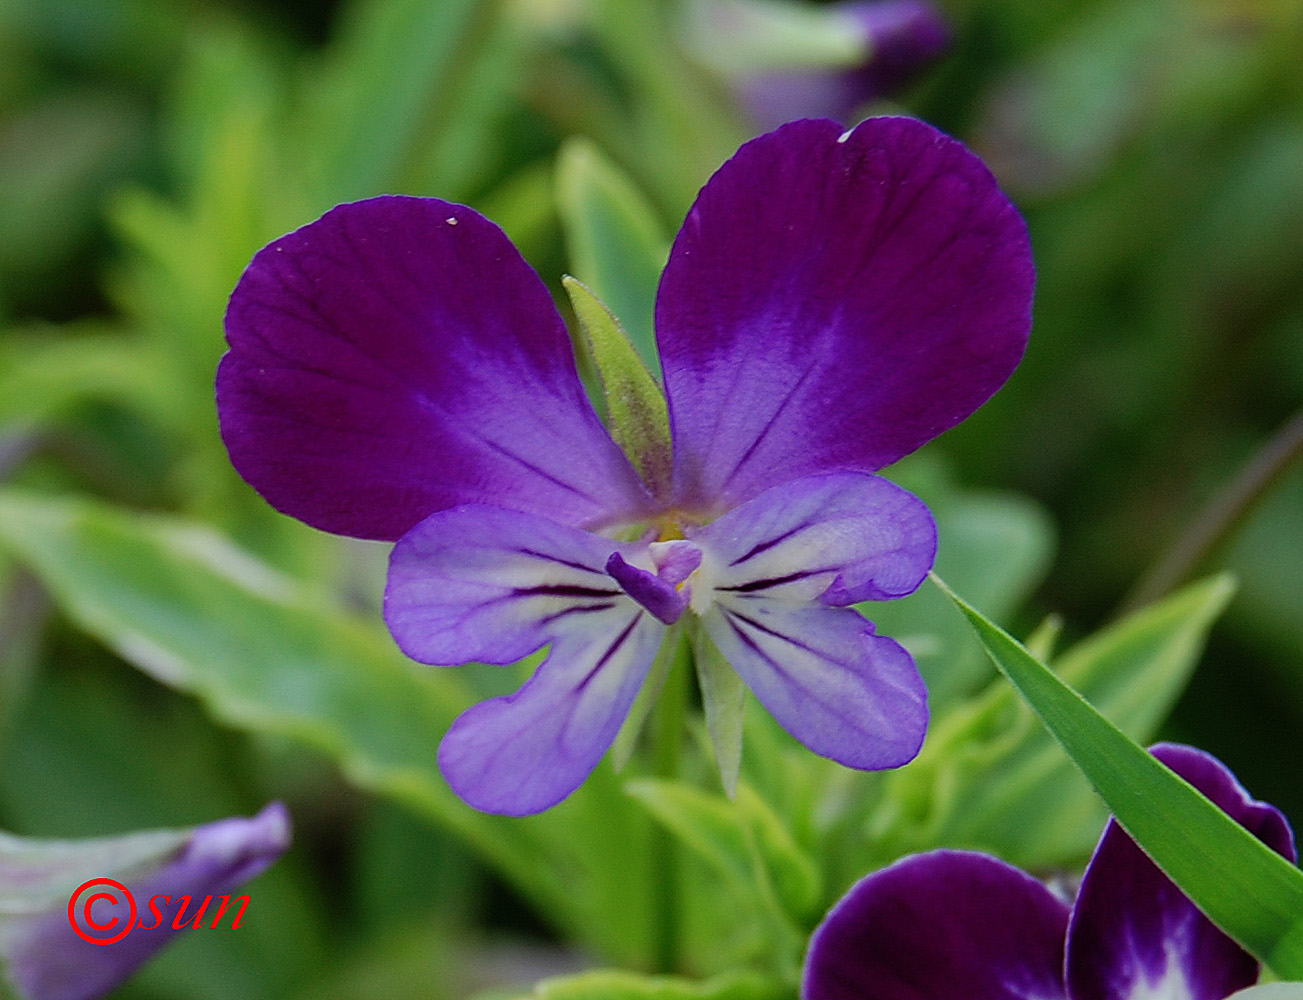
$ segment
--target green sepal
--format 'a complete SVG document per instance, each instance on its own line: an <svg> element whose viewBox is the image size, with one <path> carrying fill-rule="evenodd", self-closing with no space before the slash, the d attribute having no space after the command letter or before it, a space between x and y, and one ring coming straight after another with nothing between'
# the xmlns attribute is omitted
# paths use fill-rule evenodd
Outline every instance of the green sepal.
<svg viewBox="0 0 1303 1000"><path fill-rule="evenodd" d="M1303 872L1252 835L1195 789L1118 729L1011 636L971 607L934 576L933 580L966 616L993 662L1028 703L1107 804L1119 822L1151 858L1213 922L1282 978L1303 979Z"/></svg>
<svg viewBox="0 0 1303 1000"><path fill-rule="evenodd" d="M696 626L690 632L706 723L724 791L731 799L735 795L740 771L743 737L743 725L746 685L702 628Z"/></svg>
<svg viewBox="0 0 1303 1000"><path fill-rule="evenodd" d="M665 397L613 314L587 286L571 276L565 276L563 280L600 378L606 399L611 433L652 491L660 495L668 492L671 473L671 444L667 403Z"/></svg>
<svg viewBox="0 0 1303 1000"><path fill-rule="evenodd" d="M651 714L661 695L671 670L679 659L682 648L682 630L677 626L671 626L664 638L642 687L612 746L610 758L613 768L619 774L628 763Z"/></svg>

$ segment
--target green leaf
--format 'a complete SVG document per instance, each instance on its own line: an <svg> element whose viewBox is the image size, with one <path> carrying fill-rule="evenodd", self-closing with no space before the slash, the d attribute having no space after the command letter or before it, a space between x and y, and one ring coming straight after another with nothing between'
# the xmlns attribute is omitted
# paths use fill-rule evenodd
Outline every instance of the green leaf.
<svg viewBox="0 0 1303 1000"><path fill-rule="evenodd" d="M743 744L743 729L746 687L739 674L734 670L703 629L692 628L691 638L707 728L725 792L730 797L734 797L739 777Z"/></svg>
<svg viewBox="0 0 1303 1000"><path fill-rule="evenodd" d="M1303 978L1303 872L1266 846L1123 733L1006 633L933 578L966 616L994 663L1026 700L1106 802L1117 819L1153 860L1217 925L1281 977Z"/></svg>
<svg viewBox="0 0 1303 1000"><path fill-rule="evenodd" d="M646 976L628 972L599 970L540 981L532 994L519 996L518 1000L777 1000L787 993L779 982L755 973L731 973L701 982L670 976Z"/></svg>
<svg viewBox="0 0 1303 1000"><path fill-rule="evenodd" d="M49 610L49 603L38 583L27 574L15 569L0 551L0 747L10 746L10 728L27 698L38 669L38 654ZM0 749L0 760L7 755Z"/></svg>
<svg viewBox="0 0 1303 1000"><path fill-rule="evenodd" d="M326 201L345 201L373 195L400 181L417 147L455 113L464 77L476 67L485 40L499 16L501 4L462 0L429 3L422 0L375 0L352 5L311 91L307 148L315 154L316 180Z"/></svg>
<svg viewBox="0 0 1303 1000"><path fill-rule="evenodd" d="M932 511L937 522L940 542L935 571L998 617L1016 611L1049 569L1054 549L1054 529L1046 512L1032 501L1016 494L969 490L958 487L942 465L924 454L910 458L891 469L891 478L920 497ZM992 676L990 666L962 616L933 588L923 588L901 600L857 606L882 632L904 643L914 656L927 685L934 713L986 684Z"/></svg>
<svg viewBox="0 0 1303 1000"><path fill-rule="evenodd" d="M756 858L754 847L733 803L685 783L645 779L631 782L625 787L628 793L643 804L662 824L736 888L744 892L751 891Z"/></svg>
<svg viewBox="0 0 1303 1000"><path fill-rule="evenodd" d="M672 471L670 430L666 399L610 310L583 283L567 275L562 281L573 305L604 389L611 433L652 491L662 496L668 493Z"/></svg>
<svg viewBox="0 0 1303 1000"><path fill-rule="evenodd" d="M876 841L890 856L945 845L989 851L1030 869L1071 864L1090 853L1106 814L1087 783L1008 686L997 680L981 698L961 705L937 719L915 764L888 777L887 803L905 812L901 842L893 843L881 829ZM1235 589L1228 577L1217 577L1192 586L1075 645L1056 662L1057 671L1102 710L1133 740L1150 741L1189 680L1211 624L1225 607Z"/></svg>
<svg viewBox="0 0 1303 1000"><path fill-rule="evenodd" d="M76 406L91 401L112 401L130 407L138 416L157 421L164 429L179 430L191 412L178 403L175 389L179 374L171 359L140 339L103 329L84 328L69 336L54 336L45 330L38 336L12 336L0 342L0 425L30 426L54 421Z"/></svg>
<svg viewBox="0 0 1303 1000"><path fill-rule="evenodd" d="M564 144L557 159L556 198L573 272L620 317L637 352L651 373L660 378L660 361L654 333L654 303L659 280L668 255L668 244L654 211L634 184L588 140L574 137Z"/></svg>
<svg viewBox="0 0 1303 1000"><path fill-rule="evenodd" d="M619 3L591 4L588 24L604 64L618 69L614 76L596 81L602 92L593 94L571 85L552 99L568 101L567 111L572 121L577 99L583 114L583 132L599 139L603 148L618 151L621 163L636 166L646 189L672 220L680 220L706 178L745 141L754 136L754 127L742 120L728 92L715 75L692 60L682 50L679 6L659 0L623 0Z"/></svg>
<svg viewBox="0 0 1303 1000"><path fill-rule="evenodd" d="M74 623L160 682L196 696L216 719L242 730L288 737L326 753L359 786L393 797L459 837L491 863L565 932L618 961L645 962L651 942L651 888L655 873L646 862L653 828L643 811L621 793L608 767L602 767L564 804L540 816L519 821L475 812L455 797L437 770L437 745L455 718L473 699L461 672L420 667L403 657L378 621L359 619L327 598L283 576L206 528L178 520L138 515L97 503L0 492L0 544L24 562Z"/></svg>
<svg viewBox="0 0 1303 1000"><path fill-rule="evenodd" d="M736 797L731 801L682 782L643 780L630 782L625 788L673 835L720 876L738 902L738 913L762 917L769 940L765 952L776 968L787 972L795 968L805 941L801 928L820 900L821 876L813 859L800 847L771 808L745 783L738 785Z"/></svg>

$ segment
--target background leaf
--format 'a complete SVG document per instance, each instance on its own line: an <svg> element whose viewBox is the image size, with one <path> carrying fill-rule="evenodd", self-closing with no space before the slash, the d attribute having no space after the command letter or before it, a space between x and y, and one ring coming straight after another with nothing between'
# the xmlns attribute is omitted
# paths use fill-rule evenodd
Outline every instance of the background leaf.
<svg viewBox="0 0 1303 1000"><path fill-rule="evenodd" d="M661 372L653 319L656 292L670 246L653 209L634 184L588 140L574 137L559 149L556 171L556 196L572 270L614 313L649 370L659 380Z"/></svg>
<svg viewBox="0 0 1303 1000"><path fill-rule="evenodd" d="M994 662L1039 716L1069 756L1091 782L1124 828L1171 879L1219 926L1278 975L1287 978L1303 978L1303 873L1228 817L1191 786L1130 739L1005 632L947 589L947 593L966 616Z"/></svg>
<svg viewBox="0 0 1303 1000"><path fill-rule="evenodd" d="M649 944L651 873L642 861L648 848L649 821L616 788L609 771L602 770L563 806L525 821L480 814L459 802L437 772L436 745L457 714L474 699L458 672L419 667L402 656L377 621L359 619L271 570L211 531L184 522L132 514L90 502L46 499L9 493L0 495L0 543L22 560L50 591L61 610L82 628L162 683L197 696L217 719L242 730L284 736L308 744L336 760L352 782L398 799L466 841L563 928L615 958L635 962L645 958Z"/></svg>

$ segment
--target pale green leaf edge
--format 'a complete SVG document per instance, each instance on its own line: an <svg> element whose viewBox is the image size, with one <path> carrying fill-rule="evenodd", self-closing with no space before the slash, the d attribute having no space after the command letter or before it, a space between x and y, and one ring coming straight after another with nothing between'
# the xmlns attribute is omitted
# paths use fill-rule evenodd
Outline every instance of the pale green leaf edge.
<svg viewBox="0 0 1303 1000"><path fill-rule="evenodd" d="M619 970L593 970L572 975L545 979L539 982L531 994L518 995L518 1000L775 1000L785 994L779 981L751 972L728 973L708 980L696 981L677 976L661 975L650 976Z"/></svg>
<svg viewBox="0 0 1303 1000"><path fill-rule="evenodd" d="M1111 809L1115 817L1152 859L1217 925L1283 979L1303 979L1303 872L1266 846L1185 781L1125 735L1007 633L965 602L933 574L932 580L966 616L995 665L1025 699Z"/></svg>

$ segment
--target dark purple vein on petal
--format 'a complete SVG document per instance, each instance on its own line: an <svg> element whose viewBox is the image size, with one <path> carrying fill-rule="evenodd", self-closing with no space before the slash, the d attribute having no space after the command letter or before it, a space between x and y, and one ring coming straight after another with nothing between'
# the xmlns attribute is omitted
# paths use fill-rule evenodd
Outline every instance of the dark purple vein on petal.
<svg viewBox="0 0 1303 1000"><path fill-rule="evenodd" d="M537 586L513 588L508 596L513 597L547 596L564 597L597 598L604 597L618 597L622 595L623 591L569 584L542 584Z"/></svg>
<svg viewBox="0 0 1303 1000"><path fill-rule="evenodd" d="M778 545L807 528L812 526L814 522L806 519L796 526L775 537L761 542L741 556L729 563L730 568L740 565Z"/></svg>
<svg viewBox="0 0 1303 1000"><path fill-rule="evenodd" d="M764 426L734 465L722 482L727 483L732 480L742 466L746 463L768 435L784 411L794 399L805 382L811 377L817 366L811 366L804 371L793 386L786 393Z"/></svg>
<svg viewBox="0 0 1303 1000"><path fill-rule="evenodd" d="M467 436L476 438L487 447L556 485L578 496L588 499L593 499L586 491L569 483L562 481L555 476L500 444L480 434L467 432ZM422 393L422 398L427 398Z"/></svg>
<svg viewBox="0 0 1303 1000"><path fill-rule="evenodd" d="M605 611L617 607L618 601L609 601L594 604L573 606L545 616L538 620L538 624L546 625L569 615L578 614L584 614Z"/></svg>
<svg viewBox="0 0 1303 1000"><path fill-rule="evenodd" d="M629 623L603 654L595 665L575 688L576 693L582 693L590 682L605 666L627 640L634 630L642 616L641 612L632 618Z"/></svg>
<svg viewBox="0 0 1303 1000"><path fill-rule="evenodd" d="M565 566L589 572L605 579L605 572L600 568L591 566L581 563L527 548L516 547L508 550L509 551Z"/></svg>
<svg viewBox="0 0 1303 1000"><path fill-rule="evenodd" d="M771 628L752 618L733 609L721 609L733 625L732 619L735 618L758 631L780 640L822 659L826 658L822 652L815 648L794 637ZM735 630L742 634L734 624ZM789 676L785 671L784 676Z"/></svg>
<svg viewBox="0 0 1303 1000"><path fill-rule="evenodd" d="M760 632L808 652L823 661L835 663L844 670L850 669L844 664L831 660L820 652L792 637L769 628L743 615L721 608L725 619L739 640L770 666L775 672L801 691L812 701L824 707L830 715L858 729L860 721L847 712L842 702L823 697L818 691L798 682L790 671L786 669L772 656L768 653L734 621L735 617Z"/></svg>
<svg viewBox="0 0 1303 1000"><path fill-rule="evenodd" d="M715 587L716 591L745 594L767 589L793 582L830 571L830 568L818 568L811 570L798 571L778 577L767 578L751 581L741 584Z"/></svg>

